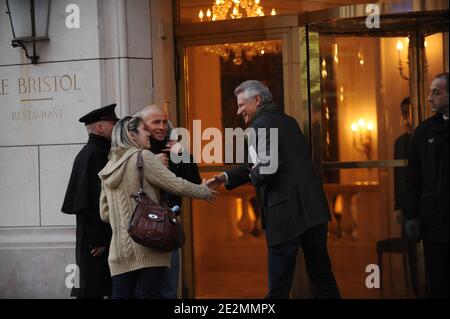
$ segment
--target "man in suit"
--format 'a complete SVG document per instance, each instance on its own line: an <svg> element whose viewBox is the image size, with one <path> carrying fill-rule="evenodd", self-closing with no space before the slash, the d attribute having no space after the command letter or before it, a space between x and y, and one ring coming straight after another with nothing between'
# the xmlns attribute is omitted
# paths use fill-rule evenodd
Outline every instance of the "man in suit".
<svg viewBox="0 0 450 319"><path fill-rule="evenodd" d="M449 295L449 150L449 74L447 72L436 75L431 84L428 100L432 110L435 114L421 123L414 131L410 148L407 175L404 212L406 232L411 239L422 239L424 250L425 262L431 290L432 297L446 299Z"/></svg>
<svg viewBox="0 0 450 319"><path fill-rule="evenodd" d="M108 253L112 232L109 225L101 221L99 213L99 202L101 187L98 172L106 165L111 144L111 138L113 127L118 120L114 110L117 104L112 104L92 111L79 119L79 122L84 123L89 135L88 141L75 158L72 171L61 211L66 214L76 214L76 261L79 268L80 287L72 289L72 295L79 299L92 298L101 298L112 295L112 284L108 261Z"/></svg>
<svg viewBox="0 0 450 319"><path fill-rule="evenodd" d="M302 248L305 257L307 272L315 291L315 298L340 298L340 293L333 274L327 248L327 224L330 219L330 214L320 178L315 175L307 141L302 133L296 120L281 112L272 101L272 94L262 82L251 80L241 83L235 90L238 107L237 113L242 117L247 125L254 129L257 134L253 149L252 164L245 164L220 174L209 180L206 184L216 188L223 183L229 191L248 182L253 182L261 205L263 226L266 231L268 248L269 290L266 298L288 298L293 280L298 249ZM267 155L268 150L278 150ZM252 153L251 144L248 152Z"/></svg>

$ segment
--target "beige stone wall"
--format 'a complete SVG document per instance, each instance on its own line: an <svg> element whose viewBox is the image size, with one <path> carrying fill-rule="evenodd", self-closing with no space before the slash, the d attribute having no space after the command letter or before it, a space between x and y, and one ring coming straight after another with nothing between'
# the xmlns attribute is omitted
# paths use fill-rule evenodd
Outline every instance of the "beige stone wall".
<svg viewBox="0 0 450 319"><path fill-rule="evenodd" d="M60 210L75 156L87 140L87 132L77 118L96 108L111 103L117 103L116 113L120 116L132 114L148 104L167 100L175 106L173 68L167 72L168 65L174 65L168 53L173 45L173 38L169 35L166 40L158 39L158 32L154 32L161 20L168 28L163 32L170 32L172 13L169 1L151 0L63 0L51 2L48 36L51 40L37 43L37 52L40 57L38 65L32 65L20 48L14 48L10 45L12 36L5 0L0 0L0 94L0 219L0 298L68 298L71 290L65 287L66 265L75 262L75 217L62 214ZM68 29L64 23L68 14L65 10L68 4L76 4L80 9L80 28ZM158 58L157 62L153 57L154 53Z"/></svg>

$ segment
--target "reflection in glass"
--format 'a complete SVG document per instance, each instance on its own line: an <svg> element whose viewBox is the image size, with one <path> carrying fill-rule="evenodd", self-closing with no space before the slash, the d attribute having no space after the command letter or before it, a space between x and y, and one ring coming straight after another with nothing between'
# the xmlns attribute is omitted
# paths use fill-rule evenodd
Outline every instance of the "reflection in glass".
<svg viewBox="0 0 450 319"><path fill-rule="evenodd" d="M448 62L443 54L449 50L443 40L448 35L440 33L424 37L359 37L319 36L320 64L321 111L312 114L321 118L321 162L356 162L396 160L406 160L397 162L398 167L380 168L325 169L323 173L326 193L333 219L330 225L330 250L337 279L344 297L369 298L422 297L426 287L421 246L408 241L404 235L401 213L404 189L405 169L411 135L418 123L413 115L417 114L418 106L412 97L417 96L417 92L410 92L410 88L418 89L410 73L414 66L411 53L423 46L425 54L419 72L429 83L434 75L443 71ZM383 266L381 278L384 289L375 292L364 287L365 273L361 272L371 263Z"/></svg>
<svg viewBox="0 0 450 319"><path fill-rule="evenodd" d="M401 225L395 221L392 213L392 193L385 190L393 189L393 168L375 170L379 176L390 176L379 184L371 183L325 183L324 188L332 215L332 220L329 225L329 249L335 275L343 297L348 298L414 298L417 290L417 285L424 285L421 266L419 258L421 249L419 245L412 247L416 253L414 265L403 258L407 258L407 246L394 246L385 239L401 238ZM382 289L368 289L365 285L367 275L366 267L372 264L382 265L381 277L382 283ZM363 176L365 170L353 169L340 169L333 173L339 175L354 174ZM410 269L415 270L412 277ZM389 249L385 250L386 245Z"/></svg>

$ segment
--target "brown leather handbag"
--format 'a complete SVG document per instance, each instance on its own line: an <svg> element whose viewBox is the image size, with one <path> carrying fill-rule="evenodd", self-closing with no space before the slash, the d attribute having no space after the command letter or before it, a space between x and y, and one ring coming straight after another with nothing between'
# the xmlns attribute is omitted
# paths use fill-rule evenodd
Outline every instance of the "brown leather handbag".
<svg viewBox="0 0 450 319"><path fill-rule="evenodd" d="M143 170L144 164L142 151L139 151L137 161L137 167L139 172L140 186L140 190L135 194L130 195L137 201L137 205L129 222L128 231L129 236L136 242L144 246L152 248L158 251L165 252L174 250L183 246L185 242L185 235L180 221L170 209L164 208L154 202L143 190Z"/></svg>

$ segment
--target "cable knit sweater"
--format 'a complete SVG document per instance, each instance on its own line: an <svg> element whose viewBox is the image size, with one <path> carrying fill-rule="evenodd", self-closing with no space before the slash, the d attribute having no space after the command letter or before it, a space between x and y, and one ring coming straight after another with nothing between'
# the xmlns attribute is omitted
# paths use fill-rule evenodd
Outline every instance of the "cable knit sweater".
<svg viewBox="0 0 450 319"><path fill-rule="evenodd" d="M136 166L137 156L140 149L136 148L125 150L120 150L110 153L110 159L99 175L102 187L100 201L100 217L105 222L110 223L113 231L108 260L112 276L147 267L170 266L170 253L162 253L143 246L133 241L129 236L127 230L129 221L136 205L135 200L129 196L140 189L138 171ZM203 185L197 185L177 177L168 169L164 166L154 154L147 150L143 150L144 166L144 191L156 202L163 205L160 201L160 189L181 196L185 196L200 199L206 199L209 195L209 189Z"/></svg>

